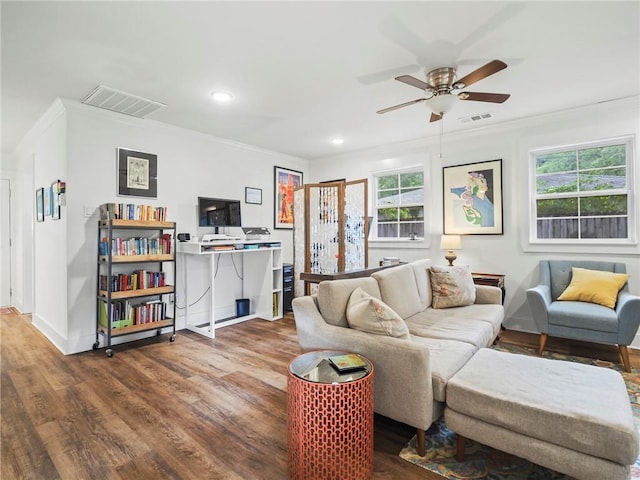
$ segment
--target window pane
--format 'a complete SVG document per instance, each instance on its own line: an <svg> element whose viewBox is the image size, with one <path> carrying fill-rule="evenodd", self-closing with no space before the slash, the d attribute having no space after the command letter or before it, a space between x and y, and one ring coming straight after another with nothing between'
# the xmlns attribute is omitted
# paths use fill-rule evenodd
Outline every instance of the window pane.
<svg viewBox="0 0 640 480"><path fill-rule="evenodd" d="M536 179L536 189L537 193L542 194L560 193L569 192L577 192L577 172L573 172L571 173L554 174L539 176Z"/></svg>
<svg viewBox="0 0 640 480"><path fill-rule="evenodd" d="M398 223L386 223L382 224L378 223L378 237L387 238L398 238Z"/></svg>
<svg viewBox="0 0 640 480"><path fill-rule="evenodd" d="M419 223L400 223L400 237L410 237L413 232L417 237L424 237L424 223L417 222Z"/></svg>
<svg viewBox="0 0 640 480"><path fill-rule="evenodd" d="M399 209L399 215L400 221L424 221L424 209L422 206L416 207L405 207Z"/></svg>
<svg viewBox="0 0 640 480"><path fill-rule="evenodd" d="M614 166L624 166L626 163L626 147L623 143L622 145L618 145L590 148L579 151L579 155L580 169L584 169Z"/></svg>
<svg viewBox="0 0 640 480"><path fill-rule="evenodd" d="M411 173L406 173L400 174L400 188L415 187L423 187L423 172L413 172Z"/></svg>
<svg viewBox="0 0 640 480"><path fill-rule="evenodd" d="M586 197L580 199L580 209L581 215L586 216L613 215L627 215L627 195L617 195L615 196L608 196Z"/></svg>
<svg viewBox="0 0 640 480"><path fill-rule="evenodd" d="M558 152L540 155L536 157L536 174L541 174L559 172L567 172L577 170L577 151L569 151L567 152Z"/></svg>
<svg viewBox="0 0 640 480"><path fill-rule="evenodd" d="M590 191L625 188L626 184L626 170L625 166L620 168L587 170L589 171L580 173L580 191Z"/></svg>
<svg viewBox="0 0 640 480"><path fill-rule="evenodd" d="M379 191L377 193L377 205L384 205L388 204L393 205L398 205L398 193L399 193L397 189L393 190Z"/></svg>
<svg viewBox="0 0 640 480"><path fill-rule="evenodd" d="M377 210L378 214L378 222L391 221L398 221L398 208L380 208Z"/></svg>
<svg viewBox="0 0 640 480"><path fill-rule="evenodd" d="M578 216L578 198L557 198L555 199L551 199L537 200L536 204L537 210L537 217L561 217Z"/></svg>
<svg viewBox="0 0 640 480"><path fill-rule="evenodd" d="M400 205L412 204L422 204L424 201L424 191L423 187L419 187L415 188L401 189Z"/></svg>
<svg viewBox="0 0 640 480"><path fill-rule="evenodd" d="M394 175L390 175L377 177L377 191L387 189L398 188L398 177L395 173Z"/></svg>
<svg viewBox="0 0 640 480"><path fill-rule="evenodd" d="M537 221L537 238L542 239L553 239L578 238L578 219L543 219Z"/></svg>
<svg viewBox="0 0 640 480"><path fill-rule="evenodd" d="M608 217L602 218L588 218L580 220L581 234L581 238L627 238L628 233L627 226L627 217L616 217L614 218Z"/></svg>

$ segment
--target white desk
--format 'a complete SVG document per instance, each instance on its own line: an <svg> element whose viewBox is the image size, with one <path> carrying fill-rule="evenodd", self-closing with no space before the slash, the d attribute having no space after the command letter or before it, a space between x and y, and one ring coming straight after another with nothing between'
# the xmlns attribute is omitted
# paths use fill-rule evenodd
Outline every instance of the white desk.
<svg viewBox="0 0 640 480"><path fill-rule="evenodd" d="M283 313L282 270L282 251L280 242L264 240L244 241L217 240L209 242L178 242L176 252L183 256L185 304L185 318L186 328L211 338L215 338L215 329L228 326L254 318L259 318L271 321L281 318ZM248 298L250 302L249 314L241 317L235 316L235 302L236 298ZM193 309L201 300L209 304L203 309L202 305Z"/></svg>

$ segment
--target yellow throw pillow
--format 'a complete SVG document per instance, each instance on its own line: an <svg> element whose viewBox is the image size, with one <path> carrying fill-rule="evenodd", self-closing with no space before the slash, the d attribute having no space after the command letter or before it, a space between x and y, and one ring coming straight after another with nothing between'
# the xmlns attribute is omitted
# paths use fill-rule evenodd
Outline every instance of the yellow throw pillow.
<svg viewBox="0 0 640 480"><path fill-rule="evenodd" d="M628 280L628 274L572 267L572 278L570 284L558 298L558 300L590 302L602 305L610 308L614 308L617 300L618 293Z"/></svg>

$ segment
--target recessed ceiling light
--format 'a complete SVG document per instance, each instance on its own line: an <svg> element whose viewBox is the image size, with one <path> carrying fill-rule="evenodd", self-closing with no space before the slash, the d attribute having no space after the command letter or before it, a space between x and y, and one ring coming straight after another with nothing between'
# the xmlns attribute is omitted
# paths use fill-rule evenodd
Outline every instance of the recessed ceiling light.
<svg viewBox="0 0 640 480"><path fill-rule="evenodd" d="M344 143L344 139L342 138L333 138L331 141L332 144L336 145L340 145Z"/></svg>
<svg viewBox="0 0 640 480"><path fill-rule="evenodd" d="M215 91L211 93L211 95L212 99L216 101L224 103L227 102L231 101L233 99L233 95L227 92L219 91Z"/></svg>

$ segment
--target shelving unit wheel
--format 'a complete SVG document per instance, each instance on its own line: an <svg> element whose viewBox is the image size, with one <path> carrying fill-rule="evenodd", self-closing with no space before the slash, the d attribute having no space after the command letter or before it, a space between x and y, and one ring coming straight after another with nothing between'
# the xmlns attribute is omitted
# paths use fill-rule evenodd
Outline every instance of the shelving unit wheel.
<svg viewBox="0 0 640 480"><path fill-rule="evenodd" d="M176 336L177 335L173 334L172 335L170 338L170 342L174 342L176 340Z"/></svg>
<svg viewBox="0 0 640 480"><path fill-rule="evenodd" d="M114 353L112 349L108 349L106 350L106 354L109 358L113 357Z"/></svg>
<svg viewBox="0 0 640 480"><path fill-rule="evenodd" d="M95 350L97 350L99 347L99 342L97 341L92 345L92 349Z"/></svg>

